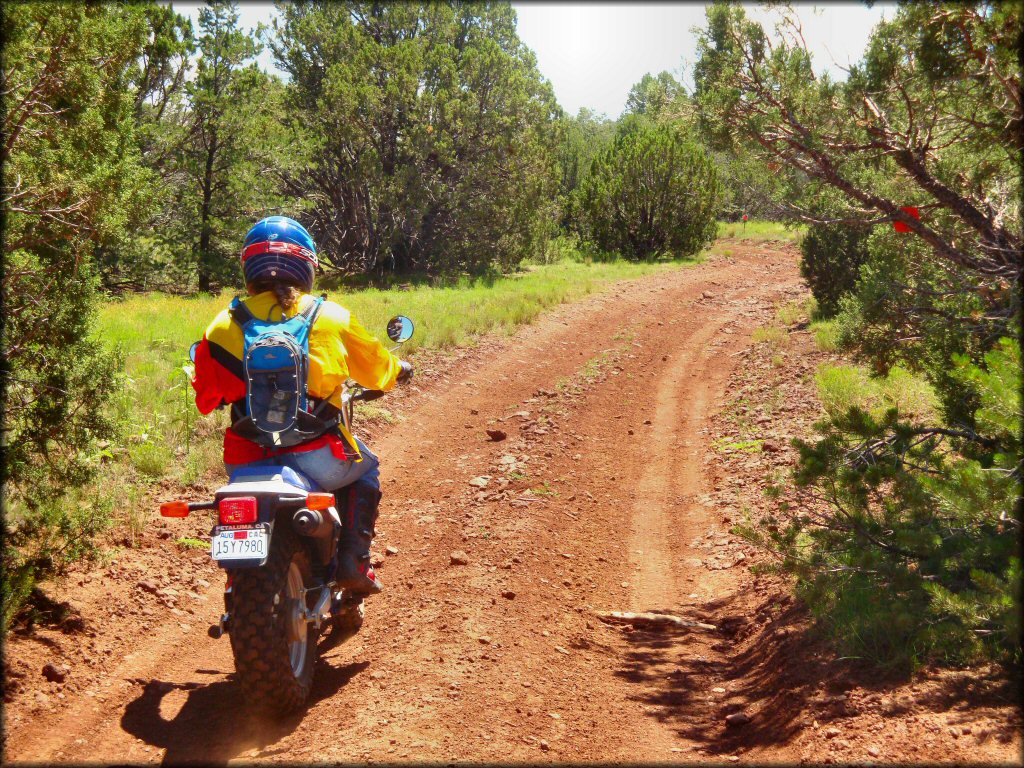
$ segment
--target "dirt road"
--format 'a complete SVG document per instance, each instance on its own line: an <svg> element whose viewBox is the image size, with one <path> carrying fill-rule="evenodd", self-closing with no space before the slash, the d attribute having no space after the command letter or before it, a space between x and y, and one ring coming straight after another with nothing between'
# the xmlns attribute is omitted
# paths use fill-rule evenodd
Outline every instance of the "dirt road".
<svg viewBox="0 0 1024 768"><path fill-rule="evenodd" d="M734 664L746 621L768 594L746 568L754 552L728 533L743 511L709 506L707 493L724 479L714 465L708 428L753 329L771 317L774 304L802 294L793 251L748 246L699 266L634 281L544 315L538 322L435 370L420 368L415 390L393 399L402 419L371 437L382 464L385 494L375 547L386 591L370 603L360 635L326 655L317 671L313 703L302 716L274 724L248 717L233 681L229 644L206 638L205 627L219 615L221 576L202 552L183 553L168 537L169 524L155 523L144 548L123 556L98 578L81 578L71 593L89 628L83 636L46 633L14 640L15 673L34 680L42 663L57 656L70 669L67 680L43 690L26 681L7 706L6 758L13 761L168 762L286 761L597 761L798 760L812 753L792 746L798 722L746 730L725 725L725 715L745 708L741 692L765 672L761 663ZM604 623L601 611L661 611L715 626L656 633ZM490 442L484 429L502 429L508 439ZM456 549L466 553L468 565L451 564ZM208 521L189 521L204 533Z"/></svg>

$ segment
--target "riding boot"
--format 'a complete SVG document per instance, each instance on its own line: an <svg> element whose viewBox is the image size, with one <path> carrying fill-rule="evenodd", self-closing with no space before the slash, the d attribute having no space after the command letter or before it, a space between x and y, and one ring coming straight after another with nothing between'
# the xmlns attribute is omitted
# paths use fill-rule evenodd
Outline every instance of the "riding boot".
<svg viewBox="0 0 1024 768"><path fill-rule="evenodd" d="M336 492L342 524L338 548L337 585L352 596L367 596L379 593L382 587L370 563L370 550L381 494L377 487L358 481L353 484Z"/></svg>

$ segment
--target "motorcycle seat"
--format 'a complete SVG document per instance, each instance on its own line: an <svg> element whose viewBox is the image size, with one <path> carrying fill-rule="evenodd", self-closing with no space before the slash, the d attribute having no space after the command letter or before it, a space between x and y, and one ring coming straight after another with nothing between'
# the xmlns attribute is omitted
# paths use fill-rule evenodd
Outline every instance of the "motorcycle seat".
<svg viewBox="0 0 1024 768"><path fill-rule="evenodd" d="M229 482L236 483L270 481L278 480L306 491L315 491L320 490L318 485L300 473L289 467L258 465L246 465L233 470Z"/></svg>

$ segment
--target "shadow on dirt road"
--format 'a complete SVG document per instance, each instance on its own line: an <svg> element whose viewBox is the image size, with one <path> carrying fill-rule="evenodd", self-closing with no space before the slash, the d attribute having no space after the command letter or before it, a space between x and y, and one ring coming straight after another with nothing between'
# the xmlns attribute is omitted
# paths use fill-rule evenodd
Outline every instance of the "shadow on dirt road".
<svg viewBox="0 0 1024 768"><path fill-rule="evenodd" d="M223 765L246 750L259 749L258 758L274 755L274 750L268 748L295 730L303 721L305 712L284 719L256 718L244 713L246 708L239 687L233 679L206 684L197 682L174 683L156 680L148 681L141 695L126 706L120 722L123 730L154 747L166 749L163 765L195 764ZM319 661L308 707L331 697L369 666L369 662L354 663L338 667ZM177 691L185 692L184 702L176 714L168 719L161 711L162 706L173 706L173 702L165 700Z"/></svg>
<svg viewBox="0 0 1024 768"><path fill-rule="evenodd" d="M709 602L691 616L718 626L717 631L701 635L685 631L653 633L635 630L624 635L629 646L618 676L638 685L640 691L633 699L645 705L652 716L675 730L682 737L698 743L711 754L730 754L740 747L768 746L786 743L804 726L811 699L818 695L819 682L829 679L838 691L844 688L844 670L821 668L830 663L810 649L815 645L800 625L804 614L790 601L771 599L758 606L740 605L744 598L734 596ZM732 713L744 713L752 719L738 728L727 726L725 718Z"/></svg>
<svg viewBox="0 0 1024 768"><path fill-rule="evenodd" d="M950 722L973 723L977 707L999 707L1018 700L1018 686L996 672L963 676L953 671L913 690L912 697L902 692L910 679L904 674L881 675L878 669L852 659L837 658L825 641L811 634L807 614L791 596L777 595L756 601L739 594L704 604L700 611L690 611L690 617L718 626L717 631L704 634L685 631L655 632L635 630L623 634L627 646L617 676L636 685L637 692L632 698L652 716L684 738L697 742L708 754L723 755L760 747L783 747L809 726L822 726L877 710L883 718L908 713L940 715ZM981 739L991 738L1007 744L1015 724L1006 718ZM732 713L745 713L751 720L738 726L727 725L726 717Z"/></svg>

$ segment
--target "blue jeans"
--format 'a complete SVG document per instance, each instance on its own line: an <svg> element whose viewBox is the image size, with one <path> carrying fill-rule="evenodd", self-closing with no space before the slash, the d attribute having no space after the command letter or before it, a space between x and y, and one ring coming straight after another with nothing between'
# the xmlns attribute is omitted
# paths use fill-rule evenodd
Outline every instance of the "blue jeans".
<svg viewBox="0 0 1024 768"><path fill-rule="evenodd" d="M379 491L380 487L378 458L359 439L355 438L359 451L362 456L362 462L339 460L332 452L329 445L311 451L288 453L264 459L244 465L238 464L224 464L229 477L233 471L241 466L287 466L301 473L325 490L330 491L353 484L358 481Z"/></svg>

